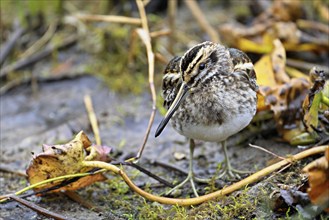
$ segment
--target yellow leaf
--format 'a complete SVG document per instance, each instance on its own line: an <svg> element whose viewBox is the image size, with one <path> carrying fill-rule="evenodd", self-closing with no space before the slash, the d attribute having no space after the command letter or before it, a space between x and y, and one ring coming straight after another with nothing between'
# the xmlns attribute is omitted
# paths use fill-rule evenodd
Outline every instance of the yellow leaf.
<svg viewBox="0 0 329 220"><path fill-rule="evenodd" d="M288 75L293 78L303 78L309 80L309 76L308 76L305 74L294 68L286 66L285 69Z"/></svg>
<svg viewBox="0 0 329 220"><path fill-rule="evenodd" d="M268 53L272 50L272 46L271 44L267 44L261 43L261 44L245 38L239 38L237 43L237 47L243 51L248 52L252 52L261 54Z"/></svg>
<svg viewBox="0 0 329 220"><path fill-rule="evenodd" d="M266 102L265 97L260 90L257 93L257 112L258 112L270 109L269 103L268 105Z"/></svg>
<svg viewBox="0 0 329 220"><path fill-rule="evenodd" d="M263 55L263 56L254 66L257 78L257 81L258 85L263 86L275 87L276 83L272 66L271 58L270 55Z"/></svg>

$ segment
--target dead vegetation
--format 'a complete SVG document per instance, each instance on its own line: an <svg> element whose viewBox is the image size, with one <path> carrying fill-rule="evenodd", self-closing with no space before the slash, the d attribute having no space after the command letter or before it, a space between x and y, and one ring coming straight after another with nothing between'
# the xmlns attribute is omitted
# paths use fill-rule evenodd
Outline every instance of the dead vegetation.
<svg viewBox="0 0 329 220"><path fill-rule="evenodd" d="M55 1L50 5L38 4L33 1L21 2L16 7L20 7L21 17L13 24L10 20L2 19L2 42L0 58L1 70L1 85L0 92L2 96L24 84L30 85L34 94L38 94L38 84L47 81L54 81L89 74L102 78L112 90L140 95L148 88L150 92L149 122L141 136L139 151L126 161L118 161L114 158L108 159L110 148L102 145L101 134L90 98L84 99L97 144L93 144L82 132L78 134L77 139L62 145L43 145L44 152L34 156L27 173L30 186L13 194L2 196L2 201L15 200L44 215L59 219L67 218L38 207L17 196L30 189L37 191L24 196L43 195L61 191L74 191L98 181L106 181L101 183L114 188L116 201L112 208L124 209L123 213L134 208L130 202L136 197L128 190L132 190L147 199L136 203L135 213L126 213L121 216L126 219L140 218L144 219L188 219L192 217L199 219L265 218L270 216L291 218L317 216L324 218L328 202L328 167L329 115L328 30L329 15L328 4L322 0L308 1L277 0L271 1L248 1L241 5L225 5L225 3L186 1L182 4L174 0L168 1L168 7L162 7L162 13L152 5L155 1L138 1L126 1L122 5L109 1L98 1L95 5L70 2ZM140 159L148 139L157 108L162 111L156 92L160 84L162 67L175 53L203 40L211 40L246 51L254 62L260 91L257 116L249 129L259 134L264 128L261 124L273 122L281 140L293 146L302 145L310 148L292 156L284 156L277 162L242 180L224 188L197 198L165 198L152 191L149 186L139 187L132 182L133 171L127 172L126 167L134 166L131 162ZM214 22L200 5L209 9L214 17L216 10L235 12L230 19L219 18L221 23ZM310 184L301 170L311 159L304 158L327 151L325 156L305 167L304 172L308 173ZM170 184L153 173L151 168L145 171L139 170L164 185ZM83 203L74 193L70 195L83 206L96 210L94 204ZM1 10L13 10L15 6L5 1ZM186 19L179 14L184 13L193 21L185 25ZM314 205L321 208L314 214L311 210ZM170 207L152 203L148 200L171 205ZM103 174L109 171L116 175L109 177ZM108 198L104 197L101 202L106 202ZM48 65L41 65L47 59ZM162 19L166 12L168 18Z"/></svg>

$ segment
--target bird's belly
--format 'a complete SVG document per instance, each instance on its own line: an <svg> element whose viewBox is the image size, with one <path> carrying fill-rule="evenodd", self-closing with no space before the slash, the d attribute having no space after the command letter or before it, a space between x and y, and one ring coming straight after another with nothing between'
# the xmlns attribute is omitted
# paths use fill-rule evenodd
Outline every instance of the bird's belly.
<svg viewBox="0 0 329 220"><path fill-rule="evenodd" d="M254 114L250 113L241 113L237 115L228 117L222 124L215 123L206 125L202 123L185 123L180 121L179 125L175 123L175 119L173 122L173 126L176 131L182 135L193 139L206 141L213 142L218 142L226 140L227 138L240 131L248 125L252 119Z"/></svg>

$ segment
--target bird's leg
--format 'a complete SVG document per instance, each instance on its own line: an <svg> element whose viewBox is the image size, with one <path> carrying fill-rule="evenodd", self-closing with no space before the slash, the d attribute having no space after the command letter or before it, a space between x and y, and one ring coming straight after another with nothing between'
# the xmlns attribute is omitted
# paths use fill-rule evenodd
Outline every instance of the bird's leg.
<svg viewBox="0 0 329 220"><path fill-rule="evenodd" d="M177 185L166 193L166 195L168 195L172 193L174 191L180 188L184 185L189 181L190 181L192 189L196 197L200 197L199 196L195 187L194 181L193 164L193 156L195 145L194 140L192 139L190 139L189 148L190 146L189 164L189 170L187 178L179 184Z"/></svg>
<svg viewBox="0 0 329 220"><path fill-rule="evenodd" d="M223 170L218 176L211 178L205 178L207 179L202 178L194 177L194 180L199 183L208 183L211 181L219 179L226 175L227 175L232 178L239 178L240 180L240 176L237 174L245 174L252 173L249 171L244 171L238 170L232 167L230 162L228 154L226 145L226 141L222 141L224 142L221 142L224 153L225 159L225 164Z"/></svg>
<svg viewBox="0 0 329 220"><path fill-rule="evenodd" d="M223 141L221 142L224 153L225 159L225 163L226 167L224 169L223 173L222 173L217 177L220 178L227 174L228 175L233 178L242 178L237 174L246 174L251 172L249 171L244 171L238 170L232 167L230 162L229 157L227 152L226 141Z"/></svg>

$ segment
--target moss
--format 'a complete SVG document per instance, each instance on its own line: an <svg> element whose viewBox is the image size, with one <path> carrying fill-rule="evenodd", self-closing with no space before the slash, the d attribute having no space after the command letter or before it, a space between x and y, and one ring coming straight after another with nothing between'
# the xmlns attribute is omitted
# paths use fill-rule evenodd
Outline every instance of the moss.
<svg viewBox="0 0 329 220"><path fill-rule="evenodd" d="M241 194L230 196L226 198L229 202L229 204L227 205L222 205L218 204L217 207L219 211L220 214L222 215L223 219L230 219L234 218L243 219L252 219L253 215L254 212L257 206L257 200L248 194L247 193L247 189L243 191L242 190Z"/></svg>
<svg viewBox="0 0 329 220"><path fill-rule="evenodd" d="M207 194L215 191L219 189L216 186L216 177L220 175L221 170L222 166L222 163L218 163L217 166L215 173L210 180L207 187L205 187L205 193Z"/></svg>
<svg viewBox="0 0 329 220"><path fill-rule="evenodd" d="M151 219L149 220L158 219L163 219L182 220L189 219L189 217L188 212L189 208L180 206L168 206L168 208L164 208L166 207L157 203L152 203L146 202L144 199L144 203L142 207L140 207L139 212L138 219Z"/></svg>

